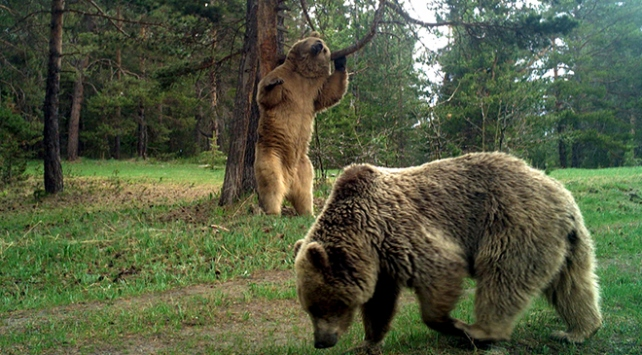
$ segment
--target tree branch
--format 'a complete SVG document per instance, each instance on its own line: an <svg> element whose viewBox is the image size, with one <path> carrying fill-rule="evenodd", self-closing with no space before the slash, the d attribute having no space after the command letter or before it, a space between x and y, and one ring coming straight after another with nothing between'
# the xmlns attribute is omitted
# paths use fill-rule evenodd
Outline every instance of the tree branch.
<svg viewBox="0 0 642 355"><path fill-rule="evenodd" d="M201 61L201 63L194 67L195 71L207 69L213 66L219 66L226 61L229 60L234 57L241 54L241 50L231 53L224 57L216 61L211 57L208 57Z"/></svg>
<svg viewBox="0 0 642 355"><path fill-rule="evenodd" d="M2 5L0 5L0 9L4 10L8 12L12 15L16 14L15 13L13 10L6 6Z"/></svg>
<svg viewBox="0 0 642 355"><path fill-rule="evenodd" d="M85 16L98 17L106 19L113 23L114 20L132 24L135 24L147 26L153 26L164 27L164 23L159 23L149 22L134 20L129 20L108 15L104 13L92 13L84 11L72 9L66 9L65 12L73 13Z"/></svg>
<svg viewBox="0 0 642 355"><path fill-rule="evenodd" d="M316 30L312 22L308 12L307 5L305 0L300 0L300 4L304 15L306 19L308 24L310 27L312 31L316 31Z"/></svg>
<svg viewBox="0 0 642 355"><path fill-rule="evenodd" d="M358 42L351 46L332 52L331 57L332 60L342 57L347 56L359 50L372 40L376 33L377 28L383 16L386 0L380 0L378 8L375 12L373 21L369 30L365 37L359 40Z"/></svg>
<svg viewBox="0 0 642 355"><path fill-rule="evenodd" d="M394 11L409 23L417 25L428 28L444 26L452 26L461 25L461 23L455 22L445 22L431 23L418 20L412 17L397 3L386 0L385 2L386 6L390 7Z"/></svg>
<svg viewBox="0 0 642 355"><path fill-rule="evenodd" d="M114 22L114 20L121 22L132 22L121 18L116 18L109 16L100 8L98 4L96 4L94 0L84 0L91 5L97 10L99 14L93 14L93 16L99 16L104 18L108 20L117 30L117 31L121 33L127 37L131 37L131 35L127 33L123 30L121 26ZM146 25L163 26L159 23L146 24L139 21L138 20L137 24ZM91 13L86 15L92 15Z"/></svg>
<svg viewBox="0 0 642 355"><path fill-rule="evenodd" d="M198 62L184 62L174 66L162 67L155 71L153 76L160 80L163 86L169 86L180 77L213 67L218 67L235 56L240 55L242 51L236 51L216 61L213 56L209 56Z"/></svg>
<svg viewBox="0 0 642 355"><path fill-rule="evenodd" d="M389 7L409 23L421 26L421 27L428 28L441 27L445 26L462 27L468 31L474 28L491 28L506 29L515 31L517 28L509 26L505 26L500 24L491 24L480 22L472 22L472 23L456 21L449 21L430 23L432 22L426 22L416 19L412 17L397 3L389 0L385 0L386 6Z"/></svg>

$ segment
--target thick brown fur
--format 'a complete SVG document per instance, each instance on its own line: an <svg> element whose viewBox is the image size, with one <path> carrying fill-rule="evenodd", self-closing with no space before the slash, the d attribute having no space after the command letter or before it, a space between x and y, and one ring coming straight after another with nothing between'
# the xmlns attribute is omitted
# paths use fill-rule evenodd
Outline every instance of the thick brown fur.
<svg viewBox="0 0 642 355"><path fill-rule="evenodd" d="M365 348L378 346L389 329L401 287L409 287L415 291L426 326L443 333L468 337L479 342L509 340L516 320L534 296L543 293L567 326L567 330L554 333L556 338L578 343L592 335L602 324L593 245L579 209L572 196L559 182L528 166L520 159L501 153L476 153L450 159L445 159L406 169L387 169L364 165L349 166L338 179L323 210L306 236L295 244L297 291L301 305L310 316L314 326L315 346L320 348L333 346L350 324L355 310L361 310L365 329ZM475 323L470 325L449 316L462 292L462 281L466 276L476 280Z"/></svg>
<svg viewBox="0 0 642 355"><path fill-rule="evenodd" d="M346 92L348 79L345 69L345 57L335 60L336 69L331 75L331 52L317 34L313 35L295 43L289 52L284 63L269 73L260 81L257 96L260 112L260 118L258 128L258 139L254 166L260 205L267 214L280 214L283 199L290 201L299 215L311 215L313 211L312 193L314 172L312 164L308 156L308 150L315 114L338 103Z"/></svg>

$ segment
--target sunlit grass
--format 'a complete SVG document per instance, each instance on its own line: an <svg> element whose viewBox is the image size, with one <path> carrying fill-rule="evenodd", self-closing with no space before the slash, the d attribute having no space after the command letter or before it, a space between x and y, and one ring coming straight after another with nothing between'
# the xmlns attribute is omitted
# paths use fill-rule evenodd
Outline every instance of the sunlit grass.
<svg viewBox="0 0 642 355"><path fill-rule="evenodd" d="M169 162L126 160L102 160L82 159L76 162L62 161L63 174L68 177L118 177L124 179L147 179L151 181L165 181L187 183L221 185L224 177L224 166L211 168L202 164ZM42 162L33 161L28 164L27 174L38 177L43 176L43 169Z"/></svg>

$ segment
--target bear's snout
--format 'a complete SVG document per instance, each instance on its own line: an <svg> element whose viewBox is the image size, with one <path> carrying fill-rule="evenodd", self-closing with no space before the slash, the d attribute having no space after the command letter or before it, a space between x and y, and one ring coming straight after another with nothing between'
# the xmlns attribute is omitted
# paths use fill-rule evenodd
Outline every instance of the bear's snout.
<svg viewBox="0 0 642 355"><path fill-rule="evenodd" d="M311 47L311 52L313 55L317 55L318 54L323 50L324 46L322 42L320 41L316 41Z"/></svg>
<svg viewBox="0 0 642 355"><path fill-rule="evenodd" d="M315 348L320 349L328 348L332 347L336 344L338 340L338 336L337 333L327 333L325 334L315 335L315 342L314 344Z"/></svg>

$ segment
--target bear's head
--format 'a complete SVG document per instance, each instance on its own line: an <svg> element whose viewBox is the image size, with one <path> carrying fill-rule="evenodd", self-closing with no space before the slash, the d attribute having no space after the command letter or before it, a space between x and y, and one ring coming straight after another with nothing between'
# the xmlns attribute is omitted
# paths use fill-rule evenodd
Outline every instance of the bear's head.
<svg viewBox="0 0 642 355"><path fill-rule="evenodd" d="M308 314L313 324L315 348L328 348L335 345L342 333L346 331L352 323L355 312L362 303L354 296L356 290L352 290L350 286L341 281L333 274L328 254L322 245L316 241L307 243L303 240L299 240L295 246L296 259L295 264L297 279L297 293L301 306Z"/></svg>
<svg viewBox="0 0 642 355"><path fill-rule="evenodd" d="M305 77L313 78L326 76L330 74L331 66L331 52L325 43L317 32L312 32L310 36L299 41L294 44L288 53L286 60L289 64L293 66L294 71Z"/></svg>
<svg viewBox="0 0 642 355"><path fill-rule="evenodd" d="M297 293L301 306L308 314L313 324L315 348L325 348L334 346L343 332L351 325L355 312L371 298L376 287L379 268L379 261L370 230L363 228L364 222L371 214L367 207L370 193L380 172L375 167L367 165L355 165L345 169L344 173L337 179L330 197L325 207L304 239L298 241L295 245L295 267L297 283Z"/></svg>

